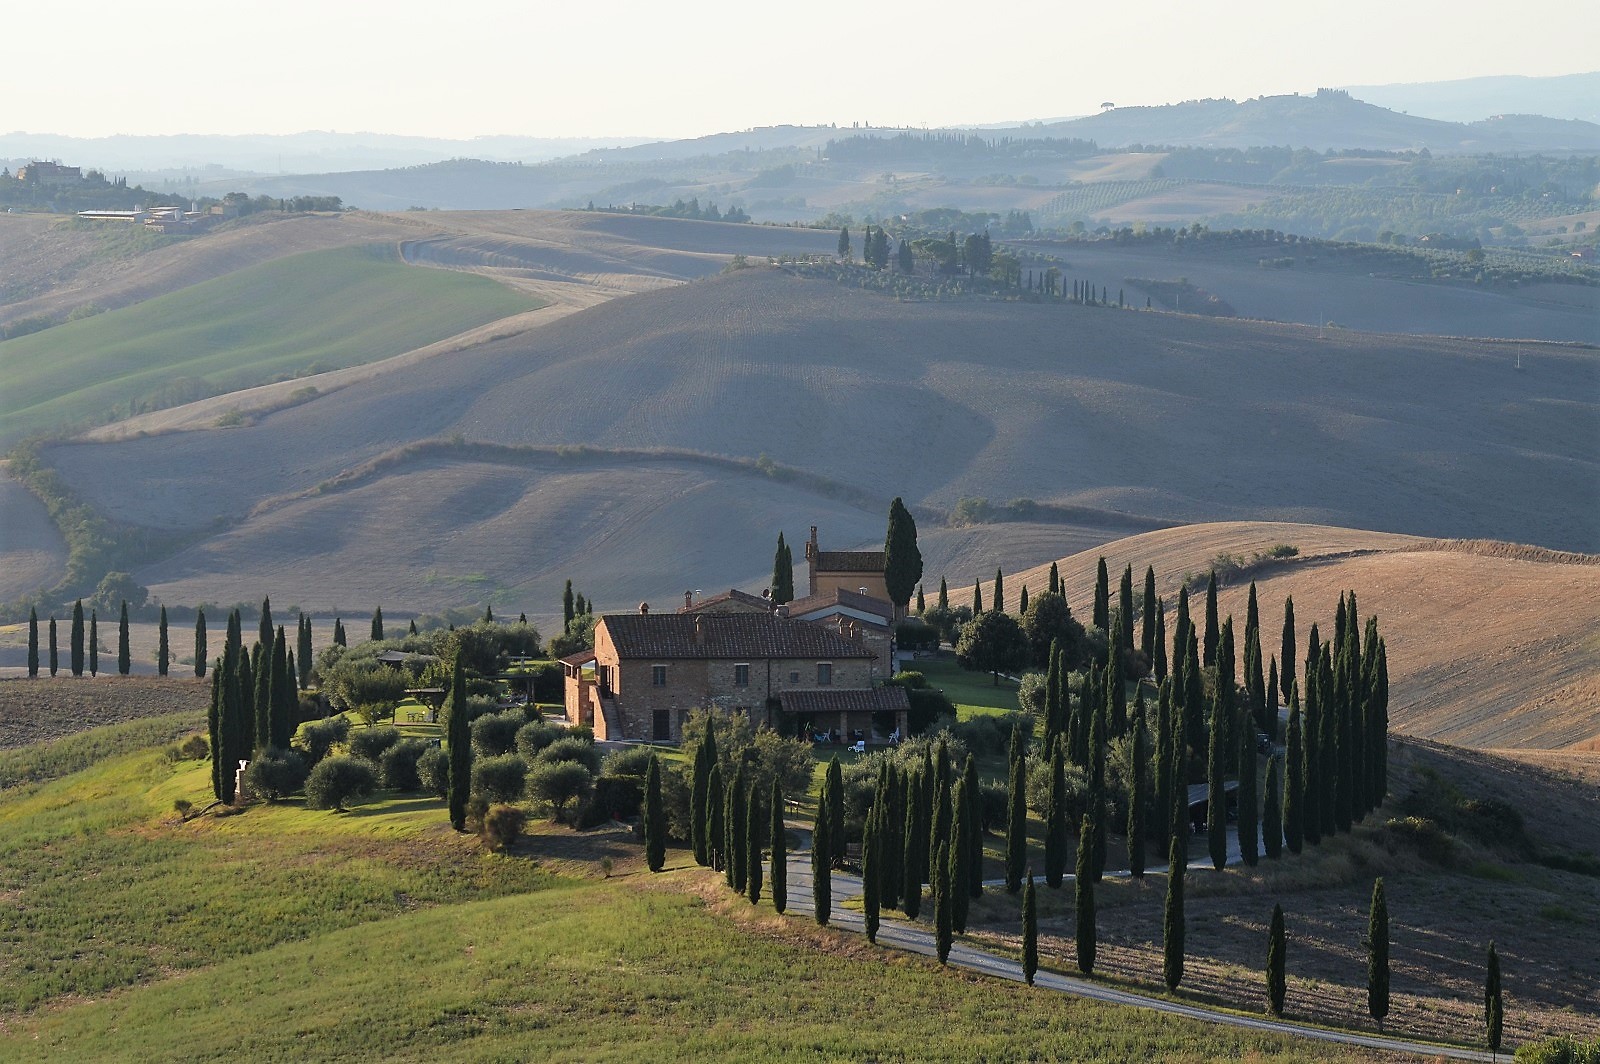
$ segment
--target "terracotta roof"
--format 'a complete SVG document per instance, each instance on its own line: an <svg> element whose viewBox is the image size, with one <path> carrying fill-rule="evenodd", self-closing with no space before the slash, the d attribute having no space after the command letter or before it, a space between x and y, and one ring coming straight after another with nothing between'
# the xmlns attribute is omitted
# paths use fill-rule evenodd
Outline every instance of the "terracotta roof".
<svg viewBox="0 0 1600 1064"><path fill-rule="evenodd" d="M696 601L691 605L686 605L679 608L677 613L691 613L712 610L719 606L732 603L758 609L770 611L774 605L770 599L735 589L704 597Z"/></svg>
<svg viewBox="0 0 1600 1064"><path fill-rule="evenodd" d="M884 686L870 689L841 689L790 691L779 692L780 709L785 712L804 713L870 712L899 712L909 709L909 701L905 689L898 686Z"/></svg>
<svg viewBox="0 0 1600 1064"><path fill-rule="evenodd" d="M884 551L817 551L816 569L820 572L858 572L883 574L886 568L886 557Z"/></svg>
<svg viewBox="0 0 1600 1064"><path fill-rule="evenodd" d="M893 605L887 601L841 588L836 588L831 591L805 597L788 603L789 613L791 617L817 612L835 606L845 607L872 614L887 621L893 617Z"/></svg>
<svg viewBox="0 0 1600 1064"><path fill-rule="evenodd" d="M574 666L579 666L587 664L596 660L595 650L589 649L572 654L559 659L561 663Z"/></svg>
<svg viewBox="0 0 1600 1064"><path fill-rule="evenodd" d="M847 659L876 657L872 651L819 625L768 614L746 613L700 613L692 614L620 614L603 616L598 624L604 626L620 659L763 659L774 658Z"/></svg>

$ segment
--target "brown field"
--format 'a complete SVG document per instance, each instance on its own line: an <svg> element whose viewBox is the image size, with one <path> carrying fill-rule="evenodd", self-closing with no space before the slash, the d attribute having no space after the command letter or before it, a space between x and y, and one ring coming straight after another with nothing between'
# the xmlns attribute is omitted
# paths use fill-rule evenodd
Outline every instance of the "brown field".
<svg viewBox="0 0 1600 1064"><path fill-rule="evenodd" d="M65 545L42 503L20 484L4 474L5 464L0 462L0 601L8 600L54 583L63 574L67 555Z"/></svg>
<svg viewBox="0 0 1600 1064"><path fill-rule="evenodd" d="M1096 212L1096 220L1111 225L1140 223L1182 225L1197 217L1241 211L1267 197L1263 190L1232 185L1200 182L1186 182L1179 187L1168 191L1129 200Z"/></svg>
<svg viewBox="0 0 1600 1064"><path fill-rule="evenodd" d="M1353 588L1363 617L1376 613L1389 651L1392 725L1397 732L1473 747L1556 748L1580 746L1600 736L1600 559L1499 544L1440 541L1309 525L1232 523L1168 529L1129 538L1062 559L1058 567L1080 616L1090 604L1098 557L1105 555L1114 582L1124 565L1133 565L1138 597L1145 565L1153 565L1170 615L1182 576L1205 573L1217 554L1249 555L1284 543L1300 548L1295 562L1266 568L1256 575L1266 654L1278 654L1285 596L1295 598L1298 654L1314 621L1328 634L1340 593ZM1243 620L1248 587L1226 587L1219 597L1220 613ZM1015 580L1036 590L1046 583L1048 565L1017 574ZM1204 593L1190 600L1199 610Z"/></svg>
<svg viewBox="0 0 1600 1064"><path fill-rule="evenodd" d="M0 750L46 741L94 727L184 711L193 711L195 726L202 725L209 696L209 682L189 675L163 678L152 676L107 676L72 678L64 666L61 675L51 678L0 680ZM101 664L115 670L115 653L109 659L102 653Z"/></svg>
<svg viewBox="0 0 1600 1064"><path fill-rule="evenodd" d="M1600 853L1600 793L1566 776L1497 756L1403 739L1393 746L1391 801L1355 833L1250 869L1192 871L1187 879L1185 993L1249 1011L1265 1010L1264 970L1267 930L1273 904L1283 905L1289 937L1286 1017L1345 1027L1372 1029L1366 1010L1366 957L1363 945L1373 877L1384 876L1390 916L1392 986L1387 1032L1418 1038L1470 1042L1480 1037L1484 951L1494 939L1503 964L1506 1044L1561 1034L1600 1036L1600 1001L1595 998L1594 972L1600 971L1600 878L1545 868L1515 853L1474 840L1458 841L1449 865L1433 864L1377 825L1398 814L1412 788L1433 788L1441 778L1467 797L1507 800L1522 813L1530 840L1538 851ZM1098 975L1159 989L1164 874L1139 882L1107 879L1097 888ZM1075 972L1073 894L1041 889L1041 956L1044 962ZM986 919L980 937L1016 949L1016 900L993 893L974 910ZM1120 861L1122 839L1115 838L1110 850Z"/></svg>

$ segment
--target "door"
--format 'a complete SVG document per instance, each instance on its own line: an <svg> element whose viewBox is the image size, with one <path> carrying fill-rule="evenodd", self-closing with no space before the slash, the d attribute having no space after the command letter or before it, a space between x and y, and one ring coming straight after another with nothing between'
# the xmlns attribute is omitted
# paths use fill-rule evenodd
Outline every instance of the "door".
<svg viewBox="0 0 1600 1064"><path fill-rule="evenodd" d="M657 741L670 741L672 737L671 732L671 719L669 710L654 710L653 715L653 727L652 740Z"/></svg>

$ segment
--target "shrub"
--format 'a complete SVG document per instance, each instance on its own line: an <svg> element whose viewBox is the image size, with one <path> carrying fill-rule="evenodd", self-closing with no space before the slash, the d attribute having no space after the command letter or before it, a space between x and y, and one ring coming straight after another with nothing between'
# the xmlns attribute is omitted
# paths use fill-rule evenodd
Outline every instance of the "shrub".
<svg viewBox="0 0 1600 1064"><path fill-rule="evenodd" d="M423 786L419 772L419 759L432 747L425 741L418 739L406 739L394 744L384 751L379 759L379 774L381 785L386 789L407 792L419 791Z"/></svg>
<svg viewBox="0 0 1600 1064"><path fill-rule="evenodd" d="M471 741L475 757L482 758L501 756L512 752L515 747L519 729L525 726L525 715L519 708L502 712L486 714L473 720L471 726Z"/></svg>
<svg viewBox="0 0 1600 1064"><path fill-rule="evenodd" d="M195 735L188 738L177 748L181 758L189 760L205 760L209 755L210 749L208 740L204 736Z"/></svg>
<svg viewBox="0 0 1600 1064"><path fill-rule="evenodd" d="M416 767L421 789L426 792L440 798L447 797L449 786L449 754L440 747L429 747L417 758Z"/></svg>
<svg viewBox="0 0 1600 1064"><path fill-rule="evenodd" d="M907 691L909 704L907 729L910 736L915 736L934 731L944 723L954 721L956 716L955 705L942 691L929 689L913 689Z"/></svg>
<svg viewBox="0 0 1600 1064"><path fill-rule="evenodd" d="M401 740L399 729L389 726L370 728L359 730L350 735L347 741L347 748L350 755L376 764L386 750Z"/></svg>
<svg viewBox="0 0 1600 1064"><path fill-rule="evenodd" d="M532 762L540 752L563 735L563 730L542 721L533 721L524 725L516 731L515 742L516 750L525 760Z"/></svg>
<svg viewBox="0 0 1600 1064"><path fill-rule="evenodd" d="M313 809L328 809L343 811L346 800L371 794L377 784L377 771L371 762L357 757L343 756L330 756L322 760L311 771L305 782L307 806Z"/></svg>
<svg viewBox="0 0 1600 1064"><path fill-rule="evenodd" d="M590 800L584 804L577 818L577 827L589 828L613 819L621 821L631 820L641 814L644 790L644 780L642 776L606 774L594 780Z"/></svg>
<svg viewBox="0 0 1600 1064"><path fill-rule="evenodd" d="M521 808L507 804L497 804L488 809L483 818L480 835L492 851L503 851L510 848L520 837L526 824L526 814Z"/></svg>
<svg viewBox="0 0 1600 1064"><path fill-rule="evenodd" d="M901 622L895 626L894 631L896 645L902 649L912 650L937 649L940 638L940 630L920 619L912 618Z"/></svg>
<svg viewBox="0 0 1600 1064"><path fill-rule="evenodd" d="M588 725L576 725L566 728L566 734L570 737L577 738L584 742L592 744L595 741L593 728Z"/></svg>
<svg viewBox="0 0 1600 1064"><path fill-rule="evenodd" d="M1022 727L1025 739L1031 738L1034 730L1034 719L1030 714L1017 712L1002 714L980 714L959 722L951 728L952 735L961 740L968 750L980 757L1008 754L1012 729L1018 725Z"/></svg>
<svg viewBox="0 0 1600 1064"><path fill-rule="evenodd" d="M908 690L918 690L925 689L928 685L925 675L921 671L911 670L904 670L895 674L887 683L904 687Z"/></svg>
<svg viewBox="0 0 1600 1064"><path fill-rule="evenodd" d="M530 797L551 807L555 820L560 821L567 806L587 794L594 783L592 773L583 763L575 761L552 762L546 761L534 765L527 778L527 792Z"/></svg>
<svg viewBox="0 0 1600 1064"><path fill-rule="evenodd" d="M646 746L625 747L608 755L603 760L602 771L603 776L635 776L642 779L648 773L648 766L654 751Z"/></svg>
<svg viewBox="0 0 1600 1064"><path fill-rule="evenodd" d="M349 731L349 721L340 715L323 720L310 722L302 726L293 742L302 752L309 767L313 767L327 756L335 746L346 741Z"/></svg>
<svg viewBox="0 0 1600 1064"><path fill-rule="evenodd" d="M472 766L471 793L492 803L513 801L522 795L527 775L528 767L521 757L513 754L475 758Z"/></svg>
<svg viewBox="0 0 1600 1064"><path fill-rule="evenodd" d="M1569 1036L1565 1036L1534 1044L1525 1044L1517 1049L1515 1057L1518 1064L1600 1064L1600 1040L1581 1042Z"/></svg>
<svg viewBox="0 0 1600 1064"><path fill-rule="evenodd" d="M1018 699L1023 711L1039 717L1044 716L1047 693L1047 676L1040 672L1027 672L1022 676L1018 691Z"/></svg>
<svg viewBox="0 0 1600 1064"><path fill-rule="evenodd" d="M273 802L298 792L306 783L308 770L303 758L296 752L270 748L262 751L251 761L245 772L245 781L250 792Z"/></svg>
<svg viewBox="0 0 1600 1064"><path fill-rule="evenodd" d="M600 753L591 740L587 742L579 738L569 736L558 739L547 746L538 754L538 760L545 763L573 762L583 765L591 775L598 773L600 766Z"/></svg>
<svg viewBox="0 0 1600 1064"><path fill-rule="evenodd" d="M1443 866L1454 864L1457 848L1456 840L1430 819L1412 817L1390 819L1384 826L1385 835L1395 843L1409 844L1424 859Z"/></svg>
<svg viewBox="0 0 1600 1064"><path fill-rule="evenodd" d="M485 716L497 714L501 711L498 698L492 694L469 694L467 699L468 715L469 721L475 721Z"/></svg>

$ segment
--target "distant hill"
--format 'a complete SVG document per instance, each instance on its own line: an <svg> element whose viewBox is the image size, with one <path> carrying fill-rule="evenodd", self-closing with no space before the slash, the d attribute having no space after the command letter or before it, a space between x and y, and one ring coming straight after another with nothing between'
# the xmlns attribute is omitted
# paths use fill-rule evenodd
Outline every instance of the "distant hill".
<svg viewBox="0 0 1600 1064"><path fill-rule="evenodd" d="M1445 121L1470 122L1502 114L1540 115L1556 119L1574 119L1600 123L1600 71L1544 77L1509 75L1471 78L1439 82L1403 83L1344 87L1355 97L1386 108Z"/></svg>

